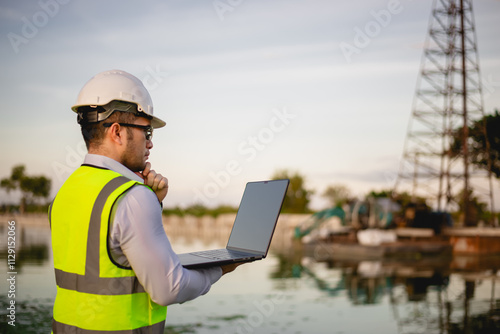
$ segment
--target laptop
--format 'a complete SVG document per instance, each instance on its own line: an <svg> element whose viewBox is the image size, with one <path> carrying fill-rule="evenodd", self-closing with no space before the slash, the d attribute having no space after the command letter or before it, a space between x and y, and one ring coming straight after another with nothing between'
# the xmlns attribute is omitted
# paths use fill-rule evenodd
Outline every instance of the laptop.
<svg viewBox="0 0 500 334"><path fill-rule="evenodd" d="M238 210L226 248L220 249L178 254L181 263L183 267L191 269L208 267L241 262L249 262L262 259L266 257L277 222L289 183L288 179L275 180L251 182L247 183Z"/></svg>

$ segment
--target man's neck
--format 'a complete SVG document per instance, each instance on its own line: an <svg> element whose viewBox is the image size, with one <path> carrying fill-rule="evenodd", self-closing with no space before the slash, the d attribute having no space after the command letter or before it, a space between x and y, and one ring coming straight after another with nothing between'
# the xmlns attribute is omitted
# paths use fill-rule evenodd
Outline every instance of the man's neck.
<svg viewBox="0 0 500 334"><path fill-rule="evenodd" d="M112 159L122 164L122 162L118 153L114 150L110 150L105 147L106 146L101 145L98 147L94 147L90 146L87 153L92 154L99 155L107 157Z"/></svg>

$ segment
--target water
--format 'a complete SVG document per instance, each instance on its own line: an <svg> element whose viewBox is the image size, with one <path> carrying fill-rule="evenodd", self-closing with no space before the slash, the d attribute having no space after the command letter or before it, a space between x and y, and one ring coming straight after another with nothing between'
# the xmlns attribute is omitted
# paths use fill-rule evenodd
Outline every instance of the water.
<svg viewBox="0 0 500 334"><path fill-rule="evenodd" d="M221 278L207 295L181 305L173 305L168 308L166 333L381 333L385 334L398 333L500 333L500 277L497 272L499 265L498 258L456 258L449 260L430 259L395 261L367 261L348 259L319 262L299 248L274 249L267 259L241 266L234 272ZM49 333L55 287L50 246L50 230L45 227L30 227L18 232L19 247L16 260L16 327L7 325L8 302L7 261L5 251L1 258L0 333ZM171 238L174 249L179 252L220 246L222 242L189 238L176 234ZM0 237L6 239L5 226L0 228Z"/></svg>

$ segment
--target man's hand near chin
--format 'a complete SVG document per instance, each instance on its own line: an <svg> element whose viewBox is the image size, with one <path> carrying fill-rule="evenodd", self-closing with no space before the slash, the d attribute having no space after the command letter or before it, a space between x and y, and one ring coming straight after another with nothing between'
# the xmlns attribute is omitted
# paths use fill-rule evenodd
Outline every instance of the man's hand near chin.
<svg viewBox="0 0 500 334"><path fill-rule="evenodd" d="M157 196L160 204L166 196L168 192L169 185L168 184L168 179L160 174L151 169L151 163L147 162L145 167L142 172L137 172L135 173L144 180L144 184L150 187L154 191Z"/></svg>

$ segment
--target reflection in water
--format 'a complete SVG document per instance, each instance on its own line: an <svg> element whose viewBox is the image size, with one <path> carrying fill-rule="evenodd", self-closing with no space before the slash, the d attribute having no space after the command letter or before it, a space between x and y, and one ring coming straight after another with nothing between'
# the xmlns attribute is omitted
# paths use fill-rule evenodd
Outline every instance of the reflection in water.
<svg viewBox="0 0 500 334"><path fill-rule="evenodd" d="M6 221L0 219L0 268L2 284L11 277L10 273L14 272L15 282L15 288L12 293L3 292L0 296L0 316L2 320L0 324L0 333L50 333L53 299L53 294L55 290L52 266L50 259L50 231L47 226L39 223L35 226L25 227L16 220L15 229L15 260L13 269L7 267L7 249L8 231ZM12 315L8 309L13 301L15 302L15 318L7 317L7 314ZM8 271L10 277L4 277ZM15 326L9 325L8 322L12 322ZM9 292L12 287L9 283Z"/></svg>
<svg viewBox="0 0 500 334"><path fill-rule="evenodd" d="M483 257L451 258L437 261L433 259L421 259L413 262L392 260L370 261L354 261L326 259L322 255L322 262L329 271L340 271L340 278L331 280L322 278L323 270L317 270L318 261L314 261L314 252L306 252L304 257L298 257L296 250L291 256L289 252L281 252L275 272L271 273L272 278L292 277L297 278L306 276L314 282L317 288L329 296L336 297L345 294L353 305L381 304L384 298L389 300L398 329L398 333L500 333L500 291L496 291L496 286L500 280L500 257L496 256ZM457 263L466 263L474 271L456 270ZM480 290L480 296L475 294Z"/></svg>
<svg viewBox="0 0 500 334"><path fill-rule="evenodd" d="M258 265L268 271L262 277L248 271L248 280L254 280L253 285L261 287L267 284L271 287L263 293L270 295L282 292L287 296L283 305L276 304L276 310L272 317L264 314L259 328L250 326L258 314L255 305L255 288L238 285L233 300L226 295L231 283L241 278L244 272L238 269L232 279L227 278L220 289L224 294L222 299L216 292L210 293L199 302L181 306L186 322L182 322L184 318L176 313L175 306L168 319L169 327L166 333L244 333L288 333L292 332L311 333L326 333L331 324L341 321L342 311L348 309L361 316L367 307L377 314L389 311L392 323L383 333L445 333L449 334L482 333L500 333L500 292L498 287L500 280L500 259L496 257L478 257L407 260L388 260L336 259L332 256L318 258L318 253L308 251L300 244L292 242L285 233L279 232L268 259ZM16 300L19 321L15 330L2 321L0 325L0 333L45 333L50 331L51 304L54 296L47 297L46 285L54 285L51 256L49 227L39 226L23 227L19 224L19 240L16 252L17 282L20 291L33 290L29 296L25 293ZM219 244L223 246L228 234L228 229L218 228L205 233L200 227L211 222L201 222L194 219L188 220L187 227L177 221L175 228L167 228L174 248L181 247ZM369 322L360 331L360 319L347 322L338 332L351 333L375 333ZM0 316L5 317L8 298L0 294ZM6 247L0 248L2 273L6 272ZM292 324L288 313L304 316L303 320ZM312 316L306 314L308 309L315 309L316 319L312 321ZM231 302L240 305L249 305L246 311L242 311ZM283 315L279 314L277 306L288 309ZM5 232L0 225L0 238L5 241ZM223 315L210 314L218 308ZM198 306L207 303L211 310ZM317 293L319 297L307 298ZM318 310L325 310L325 316Z"/></svg>
<svg viewBox="0 0 500 334"><path fill-rule="evenodd" d="M20 224L16 224L16 228L14 237L15 245L15 264L16 272L21 273L25 264L36 265L43 265L49 258L50 238L50 230L45 226L31 226L27 228ZM0 221L0 259L7 259L7 246L8 234L7 223Z"/></svg>

